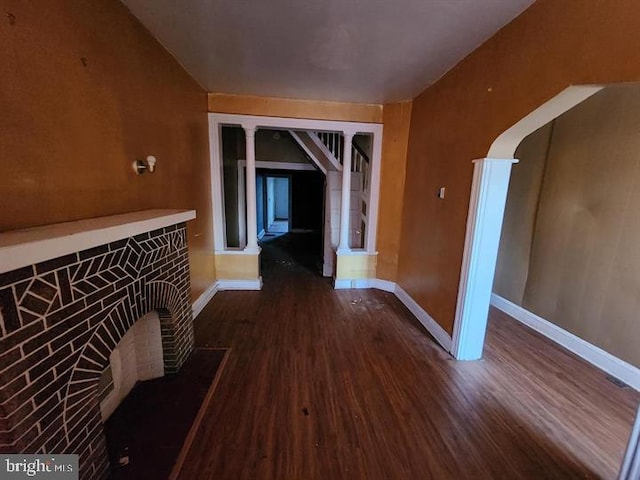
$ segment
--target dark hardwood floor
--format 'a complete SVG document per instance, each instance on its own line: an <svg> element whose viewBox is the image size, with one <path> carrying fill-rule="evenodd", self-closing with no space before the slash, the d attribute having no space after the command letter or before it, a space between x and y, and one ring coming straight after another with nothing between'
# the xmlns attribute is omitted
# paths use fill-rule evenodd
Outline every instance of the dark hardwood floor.
<svg viewBox="0 0 640 480"><path fill-rule="evenodd" d="M179 474L180 479L418 479L615 478L640 396L632 390L620 388L607 380L604 374L499 312L492 310L484 361L458 363L443 351L392 294L375 290L334 291L329 281L318 276L312 257L300 254L301 239L265 245L264 288L261 292L220 292L196 320L196 341L199 346L228 346L233 348L214 395ZM285 247L293 247L293 256L286 253Z"/></svg>

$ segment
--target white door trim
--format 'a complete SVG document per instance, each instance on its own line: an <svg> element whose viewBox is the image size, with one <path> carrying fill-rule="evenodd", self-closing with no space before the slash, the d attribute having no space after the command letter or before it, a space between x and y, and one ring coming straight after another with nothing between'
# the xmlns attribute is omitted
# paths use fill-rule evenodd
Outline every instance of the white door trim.
<svg viewBox="0 0 640 480"><path fill-rule="evenodd" d="M639 406L636 416L635 422L631 432L625 455L619 475L619 480L637 480L640 476L640 408Z"/></svg>
<svg viewBox="0 0 640 480"><path fill-rule="evenodd" d="M476 360L482 357L493 280L498 251L511 167L518 160L510 159L485 159L474 160L474 171L466 233L465 244L452 341L452 353L457 360Z"/></svg>

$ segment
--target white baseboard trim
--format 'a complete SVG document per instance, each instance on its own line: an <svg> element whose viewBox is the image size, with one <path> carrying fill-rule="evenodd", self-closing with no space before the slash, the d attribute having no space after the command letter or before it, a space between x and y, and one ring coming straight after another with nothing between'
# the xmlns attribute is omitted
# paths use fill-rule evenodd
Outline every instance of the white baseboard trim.
<svg viewBox="0 0 640 480"><path fill-rule="evenodd" d="M211 284L193 303L192 306L193 318L195 319L204 308L219 290L219 286L217 281Z"/></svg>
<svg viewBox="0 0 640 480"><path fill-rule="evenodd" d="M323 265L323 277L332 277L333 275L333 267L328 265L325 262Z"/></svg>
<svg viewBox="0 0 640 480"><path fill-rule="evenodd" d="M397 287L395 283L387 280L377 279L373 279L372 284L372 288L374 288L388 292L394 293L395 295L396 287Z"/></svg>
<svg viewBox="0 0 640 480"><path fill-rule="evenodd" d="M393 293L395 292L396 284L390 281L378 279L334 279L334 289L364 289L373 288Z"/></svg>
<svg viewBox="0 0 640 480"><path fill-rule="evenodd" d="M602 370L625 383L636 390L640 391L640 369L631 365L567 331L544 319L516 304L494 293L491 298L491 304L517 320L550 339Z"/></svg>
<svg viewBox="0 0 640 480"><path fill-rule="evenodd" d="M229 290L261 290L262 286L262 279L261 277L257 279L221 279L217 281L218 290L222 291Z"/></svg>
<svg viewBox="0 0 640 480"><path fill-rule="evenodd" d="M355 287L352 287L352 280L348 279L338 279L334 278L334 289L338 290L339 289L350 289Z"/></svg>
<svg viewBox="0 0 640 480"><path fill-rule="evenodd" d="M426 311L406 292L400 286L396 285L394 294L411 312L420 322L425 328L447 352L451 352L452 348L452 341L451 337Z"/></svg>

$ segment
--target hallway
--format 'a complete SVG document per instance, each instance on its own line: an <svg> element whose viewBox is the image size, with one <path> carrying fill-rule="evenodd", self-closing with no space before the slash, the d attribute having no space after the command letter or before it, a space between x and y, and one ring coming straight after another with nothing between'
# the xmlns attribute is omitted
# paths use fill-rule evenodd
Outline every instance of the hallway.
<svg viewBox="0 0 640 480"><path fill-rule="evenodd" d="M425 333L420 325L392 294L376 290L333 290L331 282L315 271L314 263L295 249L291 256L282 243L264 243L263 291L256 292L220 291L195 321L197 346L230 346L229 359L179 476L185 479L308 479L615 478L631 426L639 394L612 384L604 374L497 311L492 311L484 361L456 363Z"/></svg>

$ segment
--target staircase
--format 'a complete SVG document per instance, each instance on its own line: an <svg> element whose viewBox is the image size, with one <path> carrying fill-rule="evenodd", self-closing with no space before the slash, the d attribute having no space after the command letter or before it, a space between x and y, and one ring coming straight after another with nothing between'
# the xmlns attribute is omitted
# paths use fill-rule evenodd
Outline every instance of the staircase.
<svg viewBox="0 0 640 480"><path fill-rule="evenodd" d="M289 133L316 166L326 175L324 245L323 276L330 276L334 274L335 251L339 242L340 217L344 142L342 134L336 132L296 131L289 129ZM350 248L364 248L368 212L370 176L370 158L366 151L358 145L355 140L351 145L352 151L350 217Z"/></svg>
<svg viewBox="0 0 640 480"><path fill-rule="evenodd" d="M352 189L356 188L356 199L352 194L351 209L351 248L364 248L368 209L369 195L369 176L370 160L368 154L353 139L351 147L351 155ZM324 154L331 158L342 167L343 163L344 145L343 134L336 132L321 131L310 133Z"/></svg>

